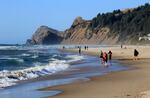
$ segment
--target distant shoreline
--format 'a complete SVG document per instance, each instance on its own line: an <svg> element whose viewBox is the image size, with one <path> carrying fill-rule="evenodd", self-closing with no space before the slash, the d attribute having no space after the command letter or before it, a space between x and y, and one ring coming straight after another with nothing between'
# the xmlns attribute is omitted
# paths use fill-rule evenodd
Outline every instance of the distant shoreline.
<svg viewBox="0 0 150 98"><path fill-rule="evenodd" d="M20 46L24 44L22 44L0 44L0 46Z"/></svg>

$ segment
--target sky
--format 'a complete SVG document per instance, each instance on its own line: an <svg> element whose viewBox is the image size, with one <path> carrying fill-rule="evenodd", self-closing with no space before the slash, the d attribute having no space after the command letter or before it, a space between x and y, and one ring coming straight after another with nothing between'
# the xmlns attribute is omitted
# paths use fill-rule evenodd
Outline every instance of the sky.
<svg viewBox="0 0 150 98"><path fill-rule="evenodd" d="M38 27L42 25L46 25L52 28L62 31L70 27L72 23L77 16L80 16L87 20L91 19L97 15L99 13L103 13L110 12L114 10L119 9L133 8L142 5L146 3L150 3L150 0L0 0L0 44L22 44L26 42L26 39L29 39Z"/></svg>

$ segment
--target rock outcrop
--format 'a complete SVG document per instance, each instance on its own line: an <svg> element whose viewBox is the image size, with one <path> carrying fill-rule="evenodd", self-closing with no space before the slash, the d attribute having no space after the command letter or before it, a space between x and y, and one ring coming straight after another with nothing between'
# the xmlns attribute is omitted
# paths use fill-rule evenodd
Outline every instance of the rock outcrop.
<svg viewBox="0 0 150 98"><path fill-rule="evenodd" d="M95 17L91 20L88 21L81 18L82 17L77 17L70 28L65 31L65 34L64 39L62 42L62 43L73 44L123 44L121 43L128 44L142 44L140 43L150 44L150 42L146 41L139 41L139 37L144 36L150 33L150 4L146 4L133 9L129 9L121 11L122 10L115 10L112 12L100 14L100 13Z"/></svg>
<svg viewBox="0 0 150 98"><path fill-rule="evenodd" d="M97 16L90 20L85 20L81 17L77 17L74 21L70 28L61 33L59 31L49 28L45 26L41 26L35 33L32 38L33 39L28 40L27 43L35 44L76 44L134 44L145 43L145 42L149 44L150 42L148 41L139 41L140 36L144 36L150 33L150 5L148 4L143 5L145 6L140 6L136 8L122 11L120 10L116 10L110 13L100 14L100 12Z"/></svg>
<svg viewBox="0 0 150 98"><path fill-rule="evenodd" d="M110 28L107 27L97 28L92 29L91 26L92 20L85 20L81 17L77 17L74 21L71 27L64 32L64 36L63 36L64 38L62 42L62 44L116 44L118 39L118 36L114 37L108 37L108 33L110 32Z"/></svg>
<svg viewBox="0 0 150 98"><path fill-rule="evenodd" d="M63 38L62 37L59 33L61 32L58 31L53 29L48 27L49 26L42 26L40 27L39 27L33 35L32 38L27 40L26 44L38 45L41 44L60 44Z"/></svg>

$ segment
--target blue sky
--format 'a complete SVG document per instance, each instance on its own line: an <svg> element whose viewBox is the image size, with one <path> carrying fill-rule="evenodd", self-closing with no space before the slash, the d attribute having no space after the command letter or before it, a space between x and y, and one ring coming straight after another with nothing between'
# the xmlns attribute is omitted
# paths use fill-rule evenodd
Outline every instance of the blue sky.
<svg viewBox="0 0 150 98"><path fill-rule="evenodd" d="M146 3L150 3L150 0L0 0L0 43L14 44L15 43L25 43L26 39L30 38L37 28L42 25L46 25L48 26L56 29L62 31L70 27L70 26L75 18L75 17L80 16L84 18L85 19L91 19L97 15L98 13L109 12L110 12L116 9L123 9L136 7L140 5L142 5Z"/></svg>

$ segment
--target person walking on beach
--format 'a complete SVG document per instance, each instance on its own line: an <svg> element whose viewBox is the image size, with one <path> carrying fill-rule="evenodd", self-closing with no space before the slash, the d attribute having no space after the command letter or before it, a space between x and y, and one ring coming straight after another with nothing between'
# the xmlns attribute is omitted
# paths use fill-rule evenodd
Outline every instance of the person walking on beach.
<svg viewBox="0 0 150 98"><path fill-rule="evenodd" d="M81 47L77 47L79 48L79 53L81 56Z"/></svg>
<svg viewBox="0 0 150 98"><path fill-rule="evenodd" d="M110 65L112 65L111 62L112 56L112 52L110 50L108 53L108 58Z"/></svg>
<svg viewBox="0 0 150 98"><path fill-rule="evenodd" d="M87 51L88 50L88 46L86 46Z"/></svg>
<svg viewBox="0 0 150 98"><path fill-rule="evenodd" d="M84 46L85 50L87 49L86 45L85 48Z"/></svg>
<svg viewBox="0 0 150 98"><path fill-rule="evenodd" d="M102 50L99 56L99 57L101 60L101 64L104 64L103 52Z"/></svg>
<svg viewBox="0 0 150 98"><path fill-rule="evenodd" d="M63 46L63 49L65 49L65 46Z"/></svg>
<svg viewBox="0 0 150 98"><path fill-rule="evenodd" d="M123 46L121 43L121 48L122 50Z"/></svg>
<svg viewBox="0 0 150 98"><path fill-rule="evenodd" d="M108 67L108 63L107 65L108 60L108 56L106 52L104 52L103 57L104 61L104 65L107 67Z"/></svg>
<svg viewBox="0 0 150 98"><path fill-rule="evenodd" d="M137 58L139 54L139 53L135 48L134 50L134 60L138 60L138 58Z"/></svg>

